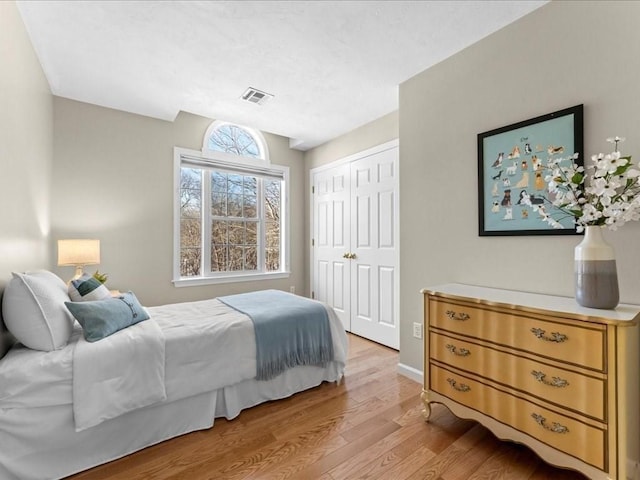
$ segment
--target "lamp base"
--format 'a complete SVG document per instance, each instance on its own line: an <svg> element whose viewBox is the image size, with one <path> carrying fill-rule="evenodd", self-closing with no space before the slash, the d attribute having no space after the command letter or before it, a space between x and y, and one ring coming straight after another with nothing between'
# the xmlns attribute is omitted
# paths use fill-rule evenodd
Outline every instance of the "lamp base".
<svg viewBox="0 0 640 480"><path fill-rule="evenodd" d="M66 283L69 284L74 280L76 280L79 278L84 274L83 269L84 266L82 265L77 265L76 268L74 276Z"/></svg>

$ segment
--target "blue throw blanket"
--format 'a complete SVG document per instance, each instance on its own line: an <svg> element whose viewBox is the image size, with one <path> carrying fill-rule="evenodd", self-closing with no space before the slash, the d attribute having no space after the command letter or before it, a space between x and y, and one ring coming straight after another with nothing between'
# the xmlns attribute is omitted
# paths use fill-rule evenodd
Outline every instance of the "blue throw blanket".
<svg viewBox="0 0 640 480"><path fill-rule="evenodd" d="M333 359L333 346L328 315L324 306L317 302L295 295L276 290L259 291L222 297L217 297L220 301L251 318L254 324L257 355L257 380L267 380L275 377L288 368L303 365L324 365Z"/></svg>

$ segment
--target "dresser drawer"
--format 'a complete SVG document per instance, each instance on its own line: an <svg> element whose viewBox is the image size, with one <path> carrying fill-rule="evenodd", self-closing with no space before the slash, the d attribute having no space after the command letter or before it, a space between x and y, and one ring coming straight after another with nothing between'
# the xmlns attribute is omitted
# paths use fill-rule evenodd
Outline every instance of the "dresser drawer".
<svg viewBox="0 0 640 480"><path fill-rule="evenodd" d="M587 424L570 417L547 409L528 401L484 384L469 377L463 376L431 364L429 381L431 390L447 397L461 404L478 411L537 439L550 446L575 457L602 470L608 470L605 460L606 444L606 431Z"/></svg>
<svg viewBox="0 0 640 480"><path fill-rule="evenodd" d="M599 420L605 420L605 383L603 379L596 378L540 362L533 359L520 357L493 347L480 345L436 333L430 332L429 355L432 359L484 377L524 392Z"/></svg>
<svg viewBox="0 0 640 480"><path fill-rule="evenodd" d="M482 309L463 303L443 301L431 298L429 302L429 311L428 318L430 326L467 336L492 342L573 364L600 371L606 371L604 351L606 332L605 326L595 324L592 326L584 321L582 325L567 323L543 316L527 315L521 312L510 312L486 308Z"/></svg>

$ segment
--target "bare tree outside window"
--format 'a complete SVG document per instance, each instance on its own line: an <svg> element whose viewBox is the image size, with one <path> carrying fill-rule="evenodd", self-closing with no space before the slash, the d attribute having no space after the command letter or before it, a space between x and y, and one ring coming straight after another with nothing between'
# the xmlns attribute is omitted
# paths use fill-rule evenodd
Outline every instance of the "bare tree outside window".
<svg viewBox="0 0 640 480"><path fill-rule="evenodd" d="M181 168L181 175L180 198L180 274L185 277L194 276L199 276L201 271L201 233L202 229L201 214L202 206L201 202L202 198L201 192L202 188L202 172L200 169L188 168Z"/></svg>
<svg viewBox="0 0 640 480"><path fill-rule="evenodd" d="M276 271L280 269L280 252L281 240L280 236L281 214L281 181L267 180L264 183L265 199L264 199L266 242L266 267L267 271Z"/></svg>
<svg viewBox="0 0 640 480"><path fill-rule="evenodd" d="M258 270L258 225L259 221L257 205L258 185L260 181L257 177L219 172L214 171L211 176L212 180L211 190L212 200L211 220L212 224L211 241L212 246L211 267L212 271L253 271Z"/></svg>
<svg viewBox="0 0 640 480"><path fill-rule="evenodd" d="M260 157L260 150L253 136L241 127L234 125L223 125L214 131L209 139L209 150L225 152L243 156Z"/></svg>

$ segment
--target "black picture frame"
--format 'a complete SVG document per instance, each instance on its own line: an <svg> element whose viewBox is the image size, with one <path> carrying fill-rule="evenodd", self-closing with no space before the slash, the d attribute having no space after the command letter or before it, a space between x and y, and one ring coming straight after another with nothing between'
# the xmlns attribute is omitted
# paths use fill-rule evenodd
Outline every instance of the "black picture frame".
<svg viewBox="0 0 640 480"><path fill-rule="evenodd" d="M545 201L545 208L549 214L560 213L549 202L550 197L543 171L550 157L567 158L578 152L576 163L583 166L583 105L581 104L478 134L478 192L479 236L537 235L578 235L572 218L566 217L559 220L565 228L554 228L546 222L530 207L522 203L523 190L530 196L533 202Z"/></svg>

